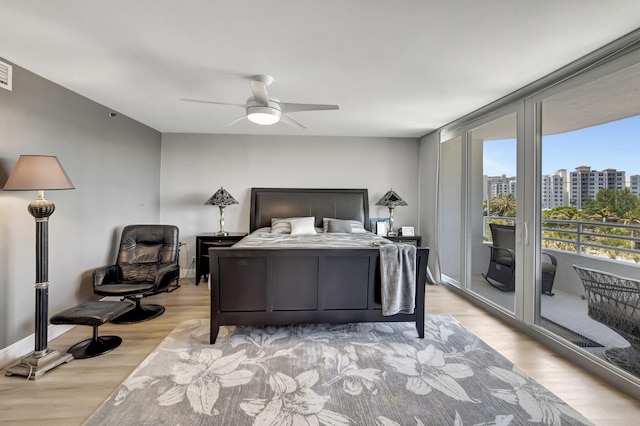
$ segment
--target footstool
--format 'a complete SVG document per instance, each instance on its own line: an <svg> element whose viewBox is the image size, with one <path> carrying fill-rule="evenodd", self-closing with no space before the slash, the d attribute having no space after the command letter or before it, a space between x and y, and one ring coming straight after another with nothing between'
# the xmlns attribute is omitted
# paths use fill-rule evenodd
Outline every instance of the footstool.
<svg viewBox="0 0 640 426"><path fill-rule="evenodd" d="M65 310L56 314L50 318L51 324L64 324L85 325L93 327L93 338L82 341L69 348L67 352L73 354L75 359L83 359L93 357L104 354L113 350L121 344L122 340L119 336L104 336L98 337L98 327L103 324L125 313L134 308L134 304L122 301L100 301L96 302L86 302Z"/></svg>

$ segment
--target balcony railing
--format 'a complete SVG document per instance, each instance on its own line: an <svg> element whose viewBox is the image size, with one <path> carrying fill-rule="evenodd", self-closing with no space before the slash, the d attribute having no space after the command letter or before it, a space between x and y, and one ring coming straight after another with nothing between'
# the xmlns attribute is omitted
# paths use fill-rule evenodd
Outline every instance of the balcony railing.
<svg viewBox="0 0 640 426"><path fill-rule="evenodd" d="M581 221L550 219L542 219L542 247L577 253L609 258L634 263L640 263L640 226L636 225L605 222ZM505 223L515 223L514 217L485 216L483 233L485 240L490 239L490 231L488 224L492 222Z"/></svg>

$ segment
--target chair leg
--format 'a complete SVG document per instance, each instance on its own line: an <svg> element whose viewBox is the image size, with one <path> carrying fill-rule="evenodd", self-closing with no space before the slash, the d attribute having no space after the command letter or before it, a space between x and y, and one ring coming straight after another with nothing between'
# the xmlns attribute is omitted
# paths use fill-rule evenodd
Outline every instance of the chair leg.
<svg viewBox="0 0 640 426"><path fill-rule="evenodd" d="M542 294L548 295L550 296L554 296L554 293L552 291L553 286L555 277L555 273L546 272L542 272Z"/></svg>
<svg viewBox="0 0 640 426"><path fill-rule="evenodd" d="M166 308L162 305L150 304L141 305L141 298L135 298L134 300L136 305L133 309L118 317L110 321L111 323L118 324L131 324L151 320L163 314Z"/></svg>
<svg viewBox="0 0 640 426"><path fill-rule="evenodd" d="M106 336L98 337L98 326L93 326L93 334L92 338L80 342L69 348L67 352L73 355L75 359L84 359L93 357L107 353L117 348L121 344L122 340L119 336Z"/></svg>
<svg viewBox="0 0 640 426"><path fill-rule="evenodd" d="M515 286L515 275L513 270L502 265L492 265L489 269L486 274L484 273L481 274L489 284L502 291L509 292L514 290Z"/></svg>
<svg viewBox="0 0 640 426"><path fill-rule="evenodd" d="M629 372L636 376L640 376L640 353L633 345L622 348L609 348L604 352L604 356L608 361Z"/></svg>

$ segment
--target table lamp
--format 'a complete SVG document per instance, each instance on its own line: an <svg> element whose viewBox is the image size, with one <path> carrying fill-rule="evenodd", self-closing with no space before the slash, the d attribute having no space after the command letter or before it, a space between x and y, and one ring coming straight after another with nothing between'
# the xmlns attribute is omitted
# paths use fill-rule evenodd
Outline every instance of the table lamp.
<svg viewBox="0 0 640 426"><path fill-rule="evenodd" d="M397 236L397 232L393 230L394 217L393 219L394 208L398 206L407 206L407 203L391 188L381 199L376 202L376 205L388 207L389 211L389 229L386 236Z"/></svg>
<svg viewBox="0 0 640 426"><path fill-rule="evenodd" d="M228 232L224 231L224 211L225 207L231 205L235 204L239 204L237 200L227 191L222 187L214 193L215 194L206 201L204 205L214 205L219 207L220 211L220 230L214 235L220 236L224 236L228 235Z"/></svg>

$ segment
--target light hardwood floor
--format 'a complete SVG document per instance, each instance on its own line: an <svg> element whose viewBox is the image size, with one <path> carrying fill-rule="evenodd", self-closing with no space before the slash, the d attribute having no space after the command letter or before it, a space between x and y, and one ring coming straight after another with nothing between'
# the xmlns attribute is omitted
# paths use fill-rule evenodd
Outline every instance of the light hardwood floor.
<svg viewBox="0 0 640 426"><path fill-rule="evenodd" d="M0 376L0 423L16 425L80 425L113 391L180 321L195 318L208 318L209 312L208 290L206 284L195 286L192 279L185 279L177 291L148 298L145 303L159 303L166 307L165 315L151 321L132 325L106 324L99 329L101 335L115 334L123 337L123 344L110 354L84 360L77 360L54 369L37 381L27 381L23 378ZM636 425L640 417L640 402L613 388L584 370L575 366L517 330L501 322L442 286L427 286L427 314L450 314L474 333L580 412L597 425ZM91 337L90 327L76 327L48 344L52 348L64 350L76 342Z"/></svg>

